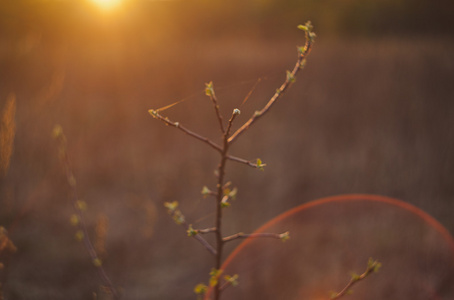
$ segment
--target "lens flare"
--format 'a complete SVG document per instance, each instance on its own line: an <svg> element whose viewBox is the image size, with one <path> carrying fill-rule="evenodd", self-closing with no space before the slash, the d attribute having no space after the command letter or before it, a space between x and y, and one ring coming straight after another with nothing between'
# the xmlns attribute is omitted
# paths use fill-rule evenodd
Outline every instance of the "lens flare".
<svg viewBox="0 0 454 300"><path fill-rule="evenodd" d="M222 267L224 274L239 276L239 285L222 291L226 299L326 299L330 291L340 291L349 280L351 272L359 274L363 272L369 258L377 259L383 265L379 272L353 288L355 296L359 299L451 299L454 294L454 241L449 231L427 213L412 205L396 199L373 195L342 195L320 199L299 206L280 215L259 228L256 232L290 232L290 239L284 243L271 239L249 239L240 244L226 260ZM208 291L205 299L209 299L211 291Z"/></svg>

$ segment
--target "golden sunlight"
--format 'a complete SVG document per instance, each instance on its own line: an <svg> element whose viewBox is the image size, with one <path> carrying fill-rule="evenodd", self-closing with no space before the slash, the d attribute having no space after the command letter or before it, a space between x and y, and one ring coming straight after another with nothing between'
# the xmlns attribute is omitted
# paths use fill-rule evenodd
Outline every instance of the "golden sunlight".
<svg viewBox="0 0 454 300"><path fill-rule="evenodd" d="M108 10L112 9L117 6L119 5L122 0L90 0L99 7L104 10Z"/></svg>

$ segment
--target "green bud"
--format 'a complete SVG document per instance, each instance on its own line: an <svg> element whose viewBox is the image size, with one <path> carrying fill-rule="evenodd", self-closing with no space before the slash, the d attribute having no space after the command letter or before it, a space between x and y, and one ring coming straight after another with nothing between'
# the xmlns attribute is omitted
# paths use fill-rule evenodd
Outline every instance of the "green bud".
<svg viewBox="0 0 454 300"><path fill-rule="evenodd" d="M264 166L265 168L266 164L263 164L260 158L257 158L256 165L256 166L259 170L264 171Z"/></svg>
<svg viewBox="0 0 454 300"><path fill-rule="evenodd" d="M191 223L188 227L187 233L189 237L192 237L198 234L198 233L192 226L192 225Z"/></svg>
<svg viewBox="0 0 454 300"><path fill-rule="evenodd" d="M303 25L301 25L301 24L296 27L301 30L308 32L307 31L309 30L307 26Z"/></svg>
<svg viewBox="0 0 454 300"><path fill-rule="evenodd" d="M174 201L172 202L166 202L165 201L164 206L168 209L169 213L175 211L177 208L179 203L177 202L179 201Z"/></svg>
<svg viewBox="0 0 454 300"><path fill-rule="evenodd" d="M197 284L194 288L194 293L198 294L196 295L201 295L205 294L208 288L205 284L201 283Z"/></svg>
<svg viewBox="0 0 454 300"><path fill-rule="evenodd" d="M293 72L291 72L287 70L286 72L286 76L287 80L288 81L292 83L295 82L296 79L292 73Z"/></svg>
<svg viewBox="0 0 454 300"><path fill-rule="evenodd" d="M158 113L157 112L156 110L151 109L147 111L149 112L148 113L154 118L156 118Z"/></svg>
<svg viewBox="0 0 454 300"><path fill-rule="evenodd" d="M175 210L173 213L173 219L175 222L175 223L179 225L185 222L185 218L183 214L182 214L180 210Z"/></svg>
<svg viewBox="0 0 454 300"><path fill-rule="evenodd" d="M209 283L212 288L218 284L219 276L222 274L223 270L220 270L213 268L210 273L210 278Z"/></svg>
<svg viewBox="0 0 454 300"><path fill-rule="evenodd" d="M205 92L206 95L210 97L212 97L214 95L213 82L211 81L208 83L206 83Z"/></svg>
<svg viewBox="0 0 454 300"><path fill-rule="evenodd" d="M85 211L87 209L87 205L85 201L81 200L77 200L76 203L77 208L81 211Z"/></svg>
<svg viewBox="0 0 454 300"><path fill-rule="evenodd" d="M357 273L352 273L351 275L351 279L352 281L356 281L360 280L360 275L356 274Z"/></svg>
<svg viewBox="0 0 454 300"><path fill-rule="evenodd" d="M59 138L63 137L63 130L61 125L55 125L55 128L54 126L52 134L55 139L59 139Z"/></svg>
<svg viewBox="0 0 454 300"><path fill-rule="evenodd" d="M211 191L207 186L203 186L201 193L204 197L205 195L205 197L211 193Z"/></svg>
<svg viewBox="0 0 454 300"><path fill-rule="evenodd" d="M290 235L288 231L287 232L280 234L279 239L280 237L281 241L285 242L286 241L290 238Z"/></svg>
<svg viewBox="0 0 454 300"><path fill-rule="evenodd" d="M238 274L236 274L232 276L229 275L225 275L224 278L228 283L235 287L236 286L239 284L238 279Z"/></svg>
<svg viewBox="0 0 454 300"><path fill-rule="evenodd" d="M102 265L102 261L98 258L94 258L96 259L93 259L93 263L95 267L100 267Z"/></svg>

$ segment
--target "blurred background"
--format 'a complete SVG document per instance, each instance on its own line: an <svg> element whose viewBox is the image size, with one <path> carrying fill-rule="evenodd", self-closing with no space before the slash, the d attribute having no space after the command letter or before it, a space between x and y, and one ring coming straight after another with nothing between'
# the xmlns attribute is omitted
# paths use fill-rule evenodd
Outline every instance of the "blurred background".
<svg viewBox="0 0 454 300"><path fill-rule="evenodd" d="M264 173L232 162L228 166L227 177L239 190L237 199L226 212L224 233L251 232L272 218L296 206L321 197L349 193L368 193L394 197L421 208L454 233L454 84L454 3L447 0L342 0L338 1L254 0L242 1L175 0L171 1L121 0L109 6L90 1L60 0L0 0L0 107L1 127L0 222L17 248L13 254L5 248L0 253L0 287L5 299L93 299L93 293L103 295L96 272L82 244L74 240L75 229L71 224L71 195L52 135L53 126L60 123L66 135L68 150L80 197L87 203L87 224L109 275L127 299L194 299L192 288L199 282L206 281L212 262L211 255L171 220L163 206L164 201L178 201L188 221L196 227L212 226L213 201L200 195L203 186L214 187L218 155L205 145L151 118L147 111L185 99L164 113L170 118L218 142L218 127L209 100L204 94L204 84L212 80L225 119L236 106L242 110L237 127L265 104L285 78L285 70L293 68L297 55L296 47L304 44L304 34L295 27L311 19L318 37L305 69L299 75L296 82L269 114L250 129L232 147L233 154L251 160L261 158L267 165ZM373 218L372 224L386 222L386 218ZM420 235L412 233L414 241L425 241ZM252 94L243 105L243 100L253 88ZM230 252L237 243L228 246Z"/></svg>

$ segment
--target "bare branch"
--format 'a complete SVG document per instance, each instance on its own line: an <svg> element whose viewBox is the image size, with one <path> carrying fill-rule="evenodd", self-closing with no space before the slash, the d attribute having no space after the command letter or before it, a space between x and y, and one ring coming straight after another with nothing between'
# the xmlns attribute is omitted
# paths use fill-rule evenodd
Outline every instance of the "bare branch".
<svg viewBox="0 0 454 300"><path fill-rule="evenodd" d="M255 168L259 168L257 164L251 161L246 160L241 158L229 155L227 155L227 159L244 164L245 164L251 167Z"/></svg>
<svg viewBox="0 0 454 300"><path fill-rule="evenodd" d="M211 100L214 106L217 118L219 122L220 128L222 133L224 134L225 132L223 124L223 119L221 113L220 115L219 105L214 91L213 84L214 83L210 82L206 84L205 93Z"/></svg>
<svg viewBox="0 0 454 300"><path fill-rule="evenodd" d="M275 93L265 106L260 111L256 111L249 120L240 127L237 131L232 134L228 140L229 143L232 143L236 138L247 130L252 124L266 113L267 113L272 106L295 80L296 75L301 68L304 64L304 61L311 51L315 36L315 35L309 28L305 32L306 38L306 42L304 47L299 47L299 55L296 63L292 71L287 71L287 75L286 79L282 85L277 89Z"/></svg>
<svg viewBox="0 0 454 300"><path fill-rule="evenodd" d="M211 254L215 256L217 255L217 251L201 236L199 235L195 235L194 238L195 239L203 245Z"/></svg>
<svg viewBox="0 0 454 300"><path fill-rule="evenodd" d="M196 231L192 228L192 225L187 223L184 217L184 216L178 208L177 210L178 202L176 202L176 201L171 203L167 202L166 201L165 205L168 209L169 214L174 220L178 225L182 225L186 230L187 233L188 231L188 236L192 237L195 239L205 247L212 255L217 256L217 251L201 236L197 234L193 234L191 233Z"/></svg>
<svg viewBox="0 0 454 300"><path fill-rule="evenodd" d="M150 109L149 112L153 117L154 118L159 120L165 123L165 124L176 128L179 129L188 135L193 137L207 144L219 152L221 152L222 148L217 144L213 142L209 139L194 132L188 129L182 125L177 122L170 121L169 119L160 115L158 111Z"/></svg>
<svg viewBox="0 0 454 300"><path fill-rule="evenodd" d="M223 238L223 242L227 242L242 238L273 238L278 239L285 240L289 238L289 232L281 233L282 234L270 233L257 233L245 234L241 232Z"/></svg>
<svg viewBox="0 0 454 300"><path fill-rule="evenodd" d="M216 228L214 227L210 228L200 229L195 229L195 230L198 234L202 234L211 233L216 231Z"/></svg>

